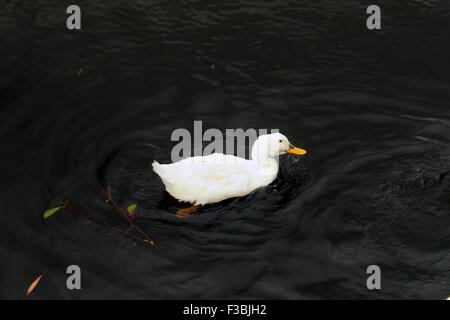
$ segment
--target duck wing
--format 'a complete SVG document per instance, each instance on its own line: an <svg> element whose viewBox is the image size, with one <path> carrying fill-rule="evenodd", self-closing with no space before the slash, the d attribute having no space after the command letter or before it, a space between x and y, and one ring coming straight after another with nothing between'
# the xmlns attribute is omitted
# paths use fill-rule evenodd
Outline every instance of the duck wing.
<svg viewBox="0 0 450 320"><path fill-rule="evenodd" d="M173 196L178 199L183 201L196 202L200 204L220 201L231 197L242 196L247 194L253 190L253 183L259 174L259 167L255 162L234 156L216 153L208 156L196 157L188 158L172 164L164 165L154 163L153 167L155 171L161 178L166 186L166 190Z"/></svg>

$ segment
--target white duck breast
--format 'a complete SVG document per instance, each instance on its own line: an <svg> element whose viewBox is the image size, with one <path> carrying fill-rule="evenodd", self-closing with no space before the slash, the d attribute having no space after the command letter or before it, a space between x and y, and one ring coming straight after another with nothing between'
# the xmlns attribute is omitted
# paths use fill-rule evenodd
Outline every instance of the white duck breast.
<svg viewBox="0 0 450 320"><path fill-rule="evenodd" d="M284 135L277 133L261 136L256 140L252 148L252 160L247 160L239 157L217 153L206 156L191 157L172 164L160 164L154 160L152 169L161 177L167 192L180 201L184 201L200 205L217 202L230 198L244 196L258 188L269 184L275 179L278 172L278 163L275 158L277 155L287 152L298 154L306 154L305 150L293 147Z"/></svg>

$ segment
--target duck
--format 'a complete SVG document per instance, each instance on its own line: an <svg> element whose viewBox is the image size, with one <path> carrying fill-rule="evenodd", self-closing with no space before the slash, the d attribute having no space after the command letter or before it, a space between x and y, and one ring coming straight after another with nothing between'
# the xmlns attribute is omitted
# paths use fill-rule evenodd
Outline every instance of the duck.
<svg viewBox="0 0 450 320"><path fill-rule="evenodd" d="M204 156L188 157L177 162L168 164L161 164L156 161L152 163L153 170L161 179L167 192L180 202L189 202L191 206L177 211L177 217L185 217L197 211L204 205L219 202L231 198L246 196L255 190L269 185L276 179L279 169L278 156L287 153L299 155L305 155L307 150L293 146L284 134L278 133L260 135L253 144L251 151L251 159L246 159L232 155L217 153Z"/></svg>

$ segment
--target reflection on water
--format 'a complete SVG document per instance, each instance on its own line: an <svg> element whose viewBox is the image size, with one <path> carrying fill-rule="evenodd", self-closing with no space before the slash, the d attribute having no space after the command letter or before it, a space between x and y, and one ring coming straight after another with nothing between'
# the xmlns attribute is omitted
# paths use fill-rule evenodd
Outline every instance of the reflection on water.
<svg viewBox="0 0 450 320"><path fill-rule="evenodd" d="M41 272L47 275L32 295L37 298L258 298L287 299L322 298L442 298L448 295L450 180L450 143L448 39L449 11L438 2L408 1L378 3L383 11L383 29L374 33L365 29L365 5L354 1L339 5L332 1L239 1L232 4L187 1L174 5L158 1L78 1L83 13L82 32L65 32L65 5L56 0L37 3L20 1L7 3L0 12L0 32L4 43L0 75L1 116L2 184L1 193L0 296L22 298L25 286ZM192 128L193 120L202 120L204 128L278 128L294 143L310 151L306 157L282 156L279 176L274 183L245 197L210 205L188 219L178 219L174 214L181 205L163 191L163 185L151 169L151 161L170 162L171 132L177 128ZM115 200L124 207L138 202L135 222L158 243L150 248L85 220L68 210L43 221L41 213L68 198L91 214L122 227L127 226L106 201L106 186L111 184ZM81 266L84 289L76 293L65 289L66 269L71 263ZM382 269L382 292L366 290L366 268L375 263Z"/></svg>

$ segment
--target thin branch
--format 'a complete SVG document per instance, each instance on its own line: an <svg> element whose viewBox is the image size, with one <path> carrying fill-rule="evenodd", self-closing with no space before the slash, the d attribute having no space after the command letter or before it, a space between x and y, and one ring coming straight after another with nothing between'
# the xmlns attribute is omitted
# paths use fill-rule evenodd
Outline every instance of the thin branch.
<svg viewBox="0 0 450 320"><path fill-rule="evenodd" d="M146 240L152 244L154 244L153 240L143 231L137 226L136 226L130 218L121 207L117 205L117 204L112 198L111 189L109 185L107 188L108 198L109 200L113 205L123 216L128 222L132 228L133 227L136 230L142 235L146 238Z"/></svg>
<svg viewBox="0 0 450 320"><path fill-rule="evenodd" d="M74 210L83 217L88 220L107 227L117 232L125 234L141 242L148 244L154 245L154 241L143 231L132 222L132 221L122 208L121 208L117 204L112 198L110 187L108 185L108 198L115 208L120 212L130 225L126 230L121 229L110 224L105 221L97 219L85 213L80 209L74 205L68 202L61 201L60 204L66 207L70 208ZM131 229L129 228L133 228L139 232L144 238L137 236L127 230Z"/></svg>

